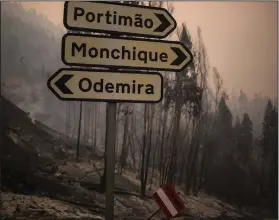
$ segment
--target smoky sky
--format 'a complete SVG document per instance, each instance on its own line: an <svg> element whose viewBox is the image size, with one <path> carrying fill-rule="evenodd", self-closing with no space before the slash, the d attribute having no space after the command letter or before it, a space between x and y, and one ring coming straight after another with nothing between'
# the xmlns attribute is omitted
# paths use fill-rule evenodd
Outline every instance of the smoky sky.
<svg viewBox="0 0 279 220"><path fill-rule="evenodd" d="M266 96L277 97L277 84L278 44L277 46L278 36L278 22L277 17L278 9L277 2L172 2L174 9L174 16L179 26L183 22L185 22L193 39L195 39L197 27L201 28L203 37L211 67L215 66L219 71L227 91L229 94L233 90L238 93L241 88L251 97L256 93L261 93ZM26 9L33 8L47 16L49 20L62 27L63 7L63 2L30 2L23 4Z"/></svg>

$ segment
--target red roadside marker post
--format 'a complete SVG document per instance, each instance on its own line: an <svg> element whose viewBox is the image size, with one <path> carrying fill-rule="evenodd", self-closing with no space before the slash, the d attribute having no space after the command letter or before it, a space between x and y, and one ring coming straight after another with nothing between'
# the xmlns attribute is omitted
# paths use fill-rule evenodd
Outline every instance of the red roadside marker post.
<svg viewBox="0 0 279 220"><path fill-rule="evenodd" d="M161 210L162 210L165 215L168 219L170 219L178 215L181 211L185 209L185 206L183 202L179 197L179 195L175 190L173 185L171 183L170 185L166 185L161 188L160 188L153 194L153 198L160 208L150 216L147 220L149 220L153 217Z"/></svg>

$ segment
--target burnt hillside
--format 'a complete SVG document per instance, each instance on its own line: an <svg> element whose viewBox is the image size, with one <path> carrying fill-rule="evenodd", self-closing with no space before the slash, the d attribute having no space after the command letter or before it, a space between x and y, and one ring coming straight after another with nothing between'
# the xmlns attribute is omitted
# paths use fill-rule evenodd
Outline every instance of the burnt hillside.
<svg viewBox="0 0 279 220"><path fill-rule="evenodd" d="M86 146L81 146L83 150L83 155L79 163L75 162L74 157L74 141L64 137L60 134L54 135L54 130L36 121L29 117L28 112L25 112L6 99L1 96L1 109L3 120L2 149L1 162L2 168L1 172L2 178L2 194L3 202L1 211L3 219L51 219L55 218L60 220L65 219L103 219L105 209L104 205L105 197L98 189L100 174L102 172L103 160L99 157L92 155ZM140 188L134 173L128 175L116 176L116 196L115 205L116 219L143 219L149 215L157 207L151 199L142 199L137 195ZM187 215L192 216L203 216L207 219L236 219L244 219L243 215L248 219L254 219L249 215L239 212L234 208L224 203L213 198L204 197L202 198L195 198L190 196L183 198L187 208Z"/></svg>

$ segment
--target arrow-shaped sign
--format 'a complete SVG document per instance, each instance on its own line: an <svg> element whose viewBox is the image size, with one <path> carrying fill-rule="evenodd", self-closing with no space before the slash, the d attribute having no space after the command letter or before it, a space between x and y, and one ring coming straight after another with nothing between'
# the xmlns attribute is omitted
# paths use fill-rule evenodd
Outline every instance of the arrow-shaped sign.
<svg viewBox="0 0 279 220"><path fill-rule="evenodd" d="M177 26L176 22L169 12L166 9L153 7L107 2L77 2L72 1L68 2L65 2L64 9L64 26L69 30L97 32L102 33L113 33L115 34L139 36L155 38L163 38L169 35Z"/></svg>
<svg viewBox="0 0 279 220"><path fill-rule="evenodd" d="M70 75L64 74L66 75L62 75L61 78L58 79L55 83L55 85L60 91L61 92L64 94L73 94L73 93L66 85L66 84L73 76L74 75Z"/></svg>
<svg viewBox="0 0 279 220"><path fill-rule="evenodd" d="M111 101L124 102L147 103L157 103L161 101L163 94L163 77L158 73L149 73L131 71L127 72L119 71L90 70L74 69L61 69L49 78L48 83L49 88L59 99L69 101Z"/></svg>
<svg viewBox="0 0 279 220"><path fill-rule="evenodd" d="M187 67L193 59L191 53L181 42L173 41L150 40L146 39L139 39L123 37L116 38L104 36L72 34L66 34L62 40L62 60L66 65L91 67L95 66L102 67L114 67L130 69L138 69L172 71L181 71Z"/></svg>

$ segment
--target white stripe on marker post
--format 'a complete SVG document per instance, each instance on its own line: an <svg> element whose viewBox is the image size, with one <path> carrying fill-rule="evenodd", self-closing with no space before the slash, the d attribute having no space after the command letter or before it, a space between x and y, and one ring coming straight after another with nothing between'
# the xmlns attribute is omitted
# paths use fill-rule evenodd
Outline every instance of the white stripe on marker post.
<svg viewBox="0 0 279 220"><path fill-rule="evenodd" d="M157 190L157 194L160 198L161 200L169 211L172 216L174 216L179 213L177 211L176 209L171 202L168 197L165 193L163 189L161 189L161 188Z"/></svg>

